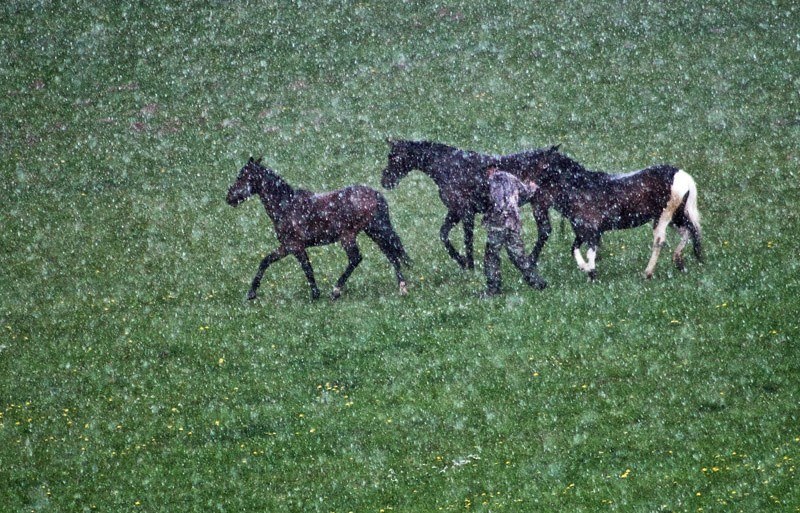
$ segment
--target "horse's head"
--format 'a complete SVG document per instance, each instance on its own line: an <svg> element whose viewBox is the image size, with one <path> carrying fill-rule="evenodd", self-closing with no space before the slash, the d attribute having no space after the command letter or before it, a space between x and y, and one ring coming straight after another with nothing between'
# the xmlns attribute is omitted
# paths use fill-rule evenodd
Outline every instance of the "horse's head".
<svg viewBox="0 0 800 513"><path fill-rule="evenodd" d="M381 185L387 189L391 189L395 187L401 179L413 169L413 160L406 141L398 141L386 139L390 149L387 166L382 172Z"/></svg>
<svg viewBox="0 0 800 513"><path fill-rule="evenodd" d="M546 182L546 178L549 174L553 165L555 164L560 153L558 152L559 146L555 145L548 148L539 149L523 153L523 161L520 172L522 179L533 180L537 183Z"/></svg>
<svg viewBox="0 0 800 513"><path fill-rule="evenodd" d="M236 206L250 197L254 192L254 185L258 183L257 177L264 172L260 164L261 159L255 160L251 157L247 163L240 170L236 180L230 187L228 191L226 200L229 205Z"/></svg>

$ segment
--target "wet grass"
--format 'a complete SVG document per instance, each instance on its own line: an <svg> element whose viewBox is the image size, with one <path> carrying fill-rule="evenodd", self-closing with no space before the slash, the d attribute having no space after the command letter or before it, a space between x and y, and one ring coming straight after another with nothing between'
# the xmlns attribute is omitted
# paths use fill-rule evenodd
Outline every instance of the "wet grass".
<svg viewBox="0 0 800 513"><path fill-rule="evenodd" d="M800 456L797 247L798 91L795 65L799 8L787 5L566 3L534 9L515 2L333 4L313 8L289 3L89 3L11 2L0 8L0 121L2 230L0 244L0 496L9 511L686 511L798 511L797 460ZM497 154L555 143L590 167L623 172L666 160L683 166L699 182L708 262L678 274L664 257L652 282L639 278L649 256L650 234L646 228L607 235L597 283L589 285L568 254L570 235L557 226L539 269L551 286L541 293L528 290L506 266L504 297L481 302L482 274L458 272L436 240L444 210L430 181L417 173L387 194L395 223L416 265L409 271L410 295L398 297L390 268L366 238L363 261L339 302L312 301L297 262L286 260L269 269L256 302L243 299L261 255L274 244L271 225L256 201L231 210L224 202L224 192L247 157L260 155L294 184L320 190L356 182L378 186L388 136L432 139ZM323 293L330 289L346 260L338 247L311 251Z"/></svg>

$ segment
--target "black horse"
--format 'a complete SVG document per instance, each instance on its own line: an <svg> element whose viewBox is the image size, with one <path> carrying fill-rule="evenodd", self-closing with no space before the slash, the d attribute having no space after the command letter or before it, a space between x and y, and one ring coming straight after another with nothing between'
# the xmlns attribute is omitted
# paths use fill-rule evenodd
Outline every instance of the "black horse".
<svg viewBox="0 0 800 513"><path fill-rule="evenodd" d="M485 213L489 205L489 190L486 169L494 157L470 151L466 151L440 143L426 141L386 140L390 146L387 167L383 170L381 183L384 188L392 189L412 170L420 170L429 176L437 185L440 198L448 210L447 214L440 229L440 238L450 256L464 269L474 269L473 245L474 221L476 213ZM465 255L459 253L449 239L449 233L459 222L463 224Z"/></svg>
<svg viewBox="0 0 800 513"><path fill-rule="evenodd" d="M365 185L352 185L336 191L316 194L305 190L292 188L287 182L272 170L261 165L261 161L250 158L227 193L227 202L234 207L254 194L259 195L267 213L273 222L280 246L262 260L247 297L254 300L265 270L273 263L290 254L298 260L306 276L314 299L320 296L306 249L307 247L330 244L339 241L347 254L349 262L347 267L336 283L331 297L336 300L341 294L341 289L362 258L357 242L357 235L363 231L376 243L394 267L401 294L407 293L406 283L401 270L401 263L410 265L410 260L390 220L388 205L381 193Z"/></svg>
<svg viewBox="0 0 800 513"><path fill-rule="evenodd" d="M578 266L593 280L596 276L595 260L602 233L611 230L633 228L654 220L654 239L651 258L644 272L646 278L652 277L661 248L665 242L667 225L673 225L680 231L681 239L673 255L674 262L681 271L685 268L682 253L689 239L693 242L694 255L702 262L700 216L697 206L697 189L694 179L685 171L670 165L659 165L626 174L610 174L588 170L579 163L558 151L558 146L499 157L496 163L497 167L527 179L533 179L539 187L532 201L538 228L538 240L529 258L535 264L551 231L548 209L554 208L570 221L575 235L572 250ZM584 261L580 249L584 243L588 245L587 256L588 262Z"/></svg>

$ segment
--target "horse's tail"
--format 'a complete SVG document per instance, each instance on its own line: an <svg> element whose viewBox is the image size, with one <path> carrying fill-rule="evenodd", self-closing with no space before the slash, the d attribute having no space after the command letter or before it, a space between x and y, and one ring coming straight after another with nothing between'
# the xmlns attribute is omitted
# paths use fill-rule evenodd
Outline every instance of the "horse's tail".
<svg viewBox="0 0 800 513"><path fill-rule="evenodd" d="M692 241L694 254L698 261L703 262L702 247L702 240L700 220L700 215L698 207L698 195L696 183L692 177L683 170L679 171L680 177L676 175L675 180L680 179L684 184L686 191L683 204L683 214L688 222L688 228Z"/></svg>
<svg viewBox="0 0 800 513"><path fill-rule="evenodd" d="M414 263L405 250L401 240L394 228L391 222L388 204L385 198L379 192L378 195L377 199L378 203L376 214L371 222L365 230L366 234L377 243L380 248L390 260L410 266Z"/></svg>

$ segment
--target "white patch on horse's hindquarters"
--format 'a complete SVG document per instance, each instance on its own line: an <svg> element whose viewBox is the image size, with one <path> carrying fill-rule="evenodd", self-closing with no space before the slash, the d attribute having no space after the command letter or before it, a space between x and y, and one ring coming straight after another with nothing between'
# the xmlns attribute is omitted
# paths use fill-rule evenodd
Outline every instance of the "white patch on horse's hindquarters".
<svg viewBox="0 0 800 513"><path fill-rule="evenodd" d="M682 198L687 192L696 188L693 178L688 173L681 169L679 169L674 176L672 186L672 192Z"/></svg>

